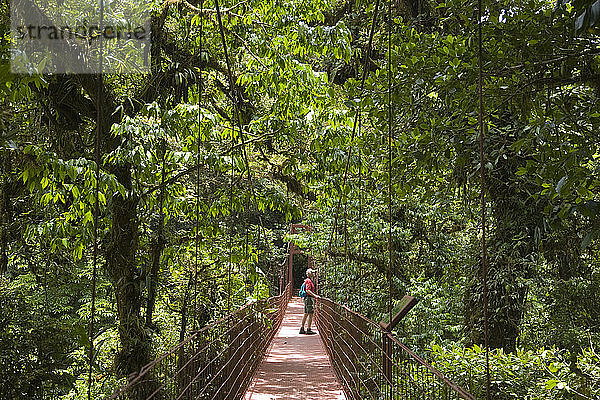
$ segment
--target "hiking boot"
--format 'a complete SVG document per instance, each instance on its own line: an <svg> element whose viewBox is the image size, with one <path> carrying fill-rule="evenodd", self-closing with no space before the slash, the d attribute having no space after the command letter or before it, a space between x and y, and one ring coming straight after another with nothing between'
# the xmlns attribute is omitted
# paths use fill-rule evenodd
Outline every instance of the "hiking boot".
<svg viewBox="0 0 600 400"><path fill-rule="evenodd" d="M317 333L311 330L312 329L307 329L305 333L305 334L310 335L316 334Z"/></svg>
<svg viewBox="0 0 600 400"><path fill-rule="evenodd" d="M306 330L305 332L304 327L301 327L300 332L299 330L299 334L306 334Z"/></svg>

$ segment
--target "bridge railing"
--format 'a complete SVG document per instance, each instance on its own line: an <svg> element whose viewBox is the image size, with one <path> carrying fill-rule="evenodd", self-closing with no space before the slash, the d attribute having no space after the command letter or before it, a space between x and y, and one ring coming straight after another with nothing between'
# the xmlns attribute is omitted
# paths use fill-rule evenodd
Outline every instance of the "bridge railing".
<svg viewBox="0 0 600 400"><path fill-rule="evenodd" d="M245 392L256 368L260 363L273 337L281 324L292 291L290 282L279 296L251 303L196 332L144 367L139 373L128 377L128 383L114 393L109 399L146 400L212 399L219 400L239 399Z"/></svg>
<svg viewBox="0 0 600 400"><path fill-rule="evenodd" d="M475 400L475 397L454 383L413 352L379 324L344 306L323 297L317 304L315 313L316 323L338 378L342 384L349 399L401 399L405 400L420 399L444 400L459 399Z"/></svg>

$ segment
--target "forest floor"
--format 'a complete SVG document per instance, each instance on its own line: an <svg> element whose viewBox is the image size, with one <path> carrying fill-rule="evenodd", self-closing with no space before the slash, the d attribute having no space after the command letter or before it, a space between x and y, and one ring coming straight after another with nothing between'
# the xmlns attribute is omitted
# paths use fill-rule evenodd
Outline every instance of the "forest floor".
<svg viewBox="0 0 600 400"><path fill-rule="evenodd" d="M336 377L319 334L311 335L303 335L299 334L303 313L303 304L300 298L294 297L289 303L280 329L273 341L267 355L256 372L253 380L245 396L244 400L276 400L280 399L293 400L315 400L319 399L342 400L346 398ZM316 331L314 323L312 329Z"/></svg>

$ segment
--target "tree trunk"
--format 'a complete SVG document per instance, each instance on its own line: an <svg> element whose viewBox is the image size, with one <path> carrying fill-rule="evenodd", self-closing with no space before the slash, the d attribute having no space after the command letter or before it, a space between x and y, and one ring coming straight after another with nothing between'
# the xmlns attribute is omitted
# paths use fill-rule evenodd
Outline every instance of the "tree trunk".
<svg viewBox="0 0 600 400"><path fill-rule="evenodd" d="M153 241L151 247L151 270L149 276L148 297L146 312L146 326L153 327L152 318L156 300L156 290L160 267L160 262L164 245L164 240L161 233L159 233L158 238Z"/></svg>
<svg viewBox="0 0 600 400"><path fill-rule="evenodd" d="M144 329L144 322L140 314L141 302L140 275L136 259L139 223L137 213L138 198L132 195L124 198L120 193L115 193L110 204L111 208L112 223L105 241L105 269L112 283L115 293L119 326L120 350L116 357L117 372L124 377L138 371L150 361L150 339ZM96 104L101 103L100 144L102 153L113 151L120 145L122 139L111 134L111 127L121 116L115 112L117 107L112 93L106 90L101 75L79 76L81 84ZM132 175L130 165L126 164L108 165L107 168L125 188L128 193L132 193ZM103 90L98 99L98 86Z"/></svg>
<svg viewBox="0 0 600 400"><path fill-rule="evenodd" d="M7 238L8 212L8 196L6 192L6 182L2 182L0 186L0 277L7 272L8 263L7 250L8 242Z"/></svg>
<svg viewBox="0 0 600 400"><path fill-rule="evenodd" d="M135 256L138 246L138 239L137 198L125 198L117 195L113 198L112 211L113 219L106 249L106 262L107 271L114 286L118 312L121 349L117 357L117 369L123 376L138 371L150 361L150 341L144 329L144 324L140 314L141 302L140 280ZM119 167L116 176L127 189L131 182L131 173L129 167Z"/></svg>
<svg viewBox="0 0 600 400"><path fill-rule="evenodd" d="M531 275L527 257L536 250L533 235L535 227L539 225L543 214L540 204L534 203L527 194L533 190L515 190L518 183L512 179L519 164L517 160L510 157L496 165L489 180L488 193L489 203L492 207L492 219L496 223L489 237L488 244L488 319L489 323L488 338L490 348L502 348L508 352L515 351L527 295L526 286L520 283ZM471 339L471 343L484 344L483 298L483 289L481 263L479 259L466 292L465 328Z"/></svg>

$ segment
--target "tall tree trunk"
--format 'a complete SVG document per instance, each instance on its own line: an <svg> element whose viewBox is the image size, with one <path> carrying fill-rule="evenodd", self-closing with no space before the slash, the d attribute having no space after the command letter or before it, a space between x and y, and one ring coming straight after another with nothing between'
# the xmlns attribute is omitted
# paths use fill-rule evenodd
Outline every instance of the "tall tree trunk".
<svg viewBox="0 0 600 400"><path fill-rule="evenodd" d="M0 276L6 273L8 265L7 248L8 244L7 235L8 223L9 219L8 214L8 195L6 189L7 184L5 181L0 184ZM4 178L7 176L3 174Z"/></svg>
<svg viewBox="0 0 600 400"><path fill-rule="evenodd" d="M113 219L106 249L106 268L114 287L117 303L121 349L117 357L117 370L124 375L139 371L146 364L150 361L150 341L144 329L144 324L140 314L141 308L141 300L140 277L135 256L138 248L138 237L137 198L124 198L117 194L113 199L112 208ZM131 184L131 172L129 166L116 168L115 174L120 182L129 190Z"/></svg>
<svg viewBox="0 0 600 400"><path fill-rule="evenodd" d="M156 301L156 291L160 266L160 262L164 245L162 235L159 235L157 239L152 242L150 251L151 263L151 270L149 275L148 296L146 311L146 326L153 327L152 318Z"/></svg>
<svg viewBox="0 0 600 400"><path fill-rule="evenodd" d="M150 339L144 329L144 322L141 316L141 298L140 275L136 259L139 223L137 212L138 198L132 195L124 197L118 191L113 197L111 203L112 223L108 235L105 239L105 270L111 281L115 292L119 325L120 350L115 359L118 373L124 376L137 372L150 361L151 347ZM100 125L100 142L102 154L112 151L121 145L122 139L111 134L111 126L119 121L120 115L116 110L117 104L111 92L107 91L101 76L95 75L79 76L81 84L96 104L100 103L102 107ZM107 168L125 188L128 193L132 193L132 178L131 165L126 164L108 165ZM99 85L102 91L98 99Z"/></svg>
<svg viewBox="0 0 600 400"><path fill-rule="evenodd" d="M160 145L160 152L162 161L161 172L161 186L159 196L159 212L156 230L157 234L155 240L153 240L151 248L151 269L149 277L148 298L146 310L146 325L152 327L152 317L155 306L156 298L156 292L157 284L160 268L160 263L163 250L166 244L163 235L164 215L163 211L165 178L165 164L166 142L163 138Z"/></svg>
<svg viewBox="0 0 600 400"><path fill-rule="evenodd" d="M533 234L535 227L541 223L542 211L541 206L532 201L527 193L534 190L517 190L517 183L512 178L519 165L517 160L509 157L505 160L500 160L492 172L488 187L489 203L492 207L494 226L488 240L488 315L489 325L488 340L491 348L502 348L508 352L515 351L527 295L526 287L520 282L531 275L528 258L535 249ZM483 325L483 292L481 264L478 262L466 291L465 328L473 343L484 344Z"/></svg>

